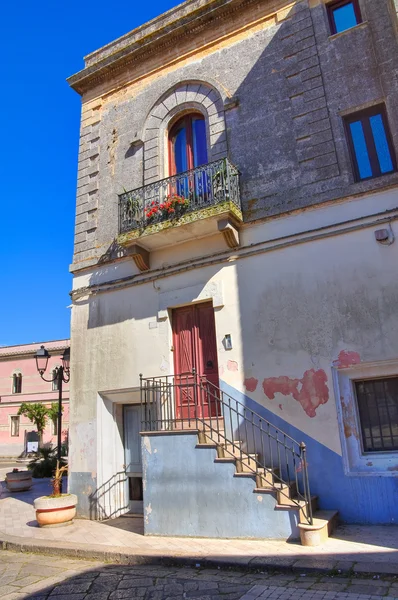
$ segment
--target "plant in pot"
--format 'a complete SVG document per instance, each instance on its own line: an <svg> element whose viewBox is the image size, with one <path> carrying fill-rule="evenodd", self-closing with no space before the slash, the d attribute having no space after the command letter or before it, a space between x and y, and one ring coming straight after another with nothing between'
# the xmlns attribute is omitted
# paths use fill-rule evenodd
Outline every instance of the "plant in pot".
<svg viewBox="0 0 398 600"><path fill-rule="evenodd" d="M52 494L48 496L43 496L34 500L34 507L36 511L36 519L40 527L54 527L72 524L75 516L76 516L77 496L73 494L64 494L61 492L62 488L62 478L68 469L67 465L61 466L58 460L52 480Z"/></svg>
<svg viewBox="0 0 398 600"><path fill-rule="evenodd" d="M182 196L176 194L168 195L164 203L160 204L159 208L162 212L163 219L176 218L181 217L188 208L190 203L188 199Z"/></svg>
<svg viewBox="0 0 398 600"><path fill-rule="evenodd" d="M142 215L143 207L142 198L138 195L128 192L123 187L125 199L124 204L124 219L130 222L134 221L138 222L142 219Z"/></svg>
<svg viewBox="0 0 398 600"><path fill-rule="evenodd" d="M32 478L32 473L28 470L21 470L14 468L12 472L7 473L5 478L7 490L11 492L16 492L27 491L31 488L33 483Z"/></svg>

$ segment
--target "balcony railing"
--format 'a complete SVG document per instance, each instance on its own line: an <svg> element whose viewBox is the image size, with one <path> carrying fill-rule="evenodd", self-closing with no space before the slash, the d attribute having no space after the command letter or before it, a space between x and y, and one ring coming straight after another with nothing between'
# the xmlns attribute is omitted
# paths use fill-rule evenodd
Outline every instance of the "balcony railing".
<svg viewBox="0 0 398 600"><path fill-rule="evenodd" d="M239 172L226 158L199 167L195 169L144 186L131 191L127 191L119 196L119 233L124 233L138 229L144 229L152 225L175 219L181 219L184 215L226 203L233 204L240 213Z"/></svg>

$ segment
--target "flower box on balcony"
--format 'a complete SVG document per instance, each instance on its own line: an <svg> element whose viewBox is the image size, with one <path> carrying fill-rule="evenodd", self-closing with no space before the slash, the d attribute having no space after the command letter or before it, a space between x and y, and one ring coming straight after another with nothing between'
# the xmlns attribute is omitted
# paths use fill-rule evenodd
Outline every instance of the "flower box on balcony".
<svg viewBox="0 0 398 600"><path fill-rule="evenodd" d="M221 231L219 224L220 220L230 219L237 227L242 220L242 216L239 191L239 175L237 170L226 158L148 185L119 196L119 231L118 244L127 247L138 243L148 250L156 249L183 241L187 241L195 237L203 237Z"/></svg>

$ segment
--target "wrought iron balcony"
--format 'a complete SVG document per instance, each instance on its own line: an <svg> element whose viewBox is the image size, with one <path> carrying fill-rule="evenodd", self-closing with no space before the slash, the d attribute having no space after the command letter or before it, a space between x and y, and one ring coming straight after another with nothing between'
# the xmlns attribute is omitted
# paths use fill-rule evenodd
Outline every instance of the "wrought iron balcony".
<svg viewBox="0 0 398 600"><path fill-rule="evenodd" d="M228 209L239 221L242 220L239 187L239 172L226 158L199 167L193 170L164 179L134 190L125 192L119 196L119 233L122 234L136 230L141 231L149 229L153 232L161 231L169 226L189 223L201 218L220 214Z"/></svg>

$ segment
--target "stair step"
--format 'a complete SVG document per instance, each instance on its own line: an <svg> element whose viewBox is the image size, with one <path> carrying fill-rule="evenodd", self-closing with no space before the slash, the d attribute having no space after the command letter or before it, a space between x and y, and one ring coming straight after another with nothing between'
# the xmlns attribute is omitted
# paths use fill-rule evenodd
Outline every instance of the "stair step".
<svg viewBox="0 0 398 600"><path fill-rule="evenodd" d="M212 448L216 449L217 448L217 444L215 442L201 443L200 442L196 444L196 448Z"/></svg>
<svg viewBox="0 0 398 600"><path fill-rule="evenodd" d="M267 488L271 487L275 490L275 476L279 476L279 469L267 469L257 469L256 482L257 488Z"/></svg>
<svg viewBox="0 0 398 600"><path fill-rule="evenodd" d="M299 523L307 524L307 503L303 500L296 499L293 499L292 504L281 504L277 502L276 507L279 510L286 510L299 511ZM313 495L315 496L311 496L311 500L312 514L316 513L318 510L318 496Z"/></svg>
<svg viewBox="0 0 398 600"><path fill-rule="evenodd" d="M255 473L246 471L248 472L235 472L233 476L238 478L241 477L248 477L254 479L255 477Z"/></svg>
<svg viewBox="0 0 398 600"><path fill-rule="evenodd" d="M305 522L299 524L301 543L305 546L317 546L325 542L332 533L337 524L338 511L334 510L319 510L314 513L313 518L313 524L311 525Z"/></svg>
<svg viewBox="0 0 398 600"><path fill-rule="evenodd" d="M231 457L231 454L232 455L238 458L241 456L241 452L240 447L242 443L241 441L237 441L233 443L235 444L227 443L220 443L218 447L218 453L219 457Z"/></svg>
<svg viewBox="0 0 398 600"><path fill-rule="evenodd" d="M217 432L210 431L206 430L207 431L199 430L198 433L198 439L200 444L219 444L223 442L224 436L224 429Z"/></svg>
<svg viewBox="0 0 398 600"><path fill-rule="evenodd" d="M297 486L296 482L290 482L290 484L276 483L275 486L278 492L278 504L282 505L286 505L297 504L297 500L295 500L297 493Z"/></svg>
<svg viewBox="0 0 398 600"><path fill-rule="evenodd" d="M241 458L236 458L236 468L237 472L249 472L255 474L252 472L257 470L257 466L258 454L249 454Z"/></svg>

